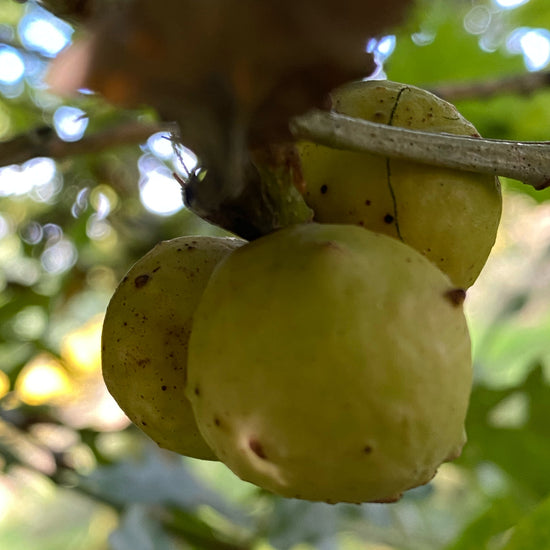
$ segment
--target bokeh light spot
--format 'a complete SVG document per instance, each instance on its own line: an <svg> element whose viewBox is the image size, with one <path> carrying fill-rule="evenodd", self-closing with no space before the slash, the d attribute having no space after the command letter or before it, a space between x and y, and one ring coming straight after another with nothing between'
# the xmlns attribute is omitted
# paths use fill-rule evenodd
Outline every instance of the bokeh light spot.
<svg viewBox="0 0 550 550"><path fill-rule="evenodd" d="M550 32L546 30L541 29L528 32L521 37L520 41L524 56L526 65L529 71L534 71L539 70L547 66L550 60Z"/></svg>
<svg viewBox="0 0 550 550"><path fill-rule="evenodd" d="M69 44L73 30L71 26L52 15L52 14L41 8L33 7L28 12L21 20L18 28L22 43L27 49L36 51L47 57L53 57Z"/></svg>
<svg viewBox="0 0 550 550"><path fill-rule="evenodd" d="M76 107L69 107L65 105L56 110L53 116L53 123L58 136L64 141L77 141L82 138L88 126L88 118L83 110Z"/></svg>
<svg viewBox="0 0 550 550"><path fill-rule="evenodd" d="M189 149L179 144L176 148L175 157L173 163L174 163L174 167L177 173L184 177L186 177L196 169L198 165L198 159L196 155Z"/></svg>
<svg viewBox="0 0 550 550"><path fill-rule="evenodd" d="M4 397L10 390L10 381L8 376L4 371L0 370L0 399Z"/></svg>
<svg viewBox="0 0 550 550"><path fill-rule="evenodd" d="M140 183L140 198L142 203L148 211L159 215L168 216L177 212L183 208L183 203L180 185L167 170L157 169L145 174Z"/></svg>
<svg viewBox="0 0 550 550"><path fill-rule="evenodd" d="M59 361L49 354L40 354L25 366L19 375L16 382L15 389L17 395L24 403L35 406L58 401L62 398L71 394L72 388L71 382L65 371Z"/></svg>
<svg viewBox="0 0 550 550"><path fill-rule="evenodd" d="M66 142L73 142L81 139L88 125L88 119L85 112L78 108L67 106L60 106L55 112L53 116L54 127L59 137Z"/></svg>
<svg viewBox="0 0 550 550"><path fill-rule="evenodd" d="M61 356L76 372L89 373L99 371L101 367L101 334L104 316L102 314L92 318L92 319L76 330L67 334L64 338L61 345Z"/></svg>
<svg viewBox="0 0 550 550"><path fill-rule="evenodd" d="M169 135L163 132L158 132L149 137L147 141L147 145L151 152L156 156L164 160L168 160L172 158L174 154L174 147Z"/></svg>
<svg viewBox="0 0 550 550"><path fill-rule="evenodd" d="M9 85L18 82L23 77L25 70L25 66L22 58L19 53L15 49L8 46L0 46L0 83Z"/></svg>
<svg viewBox="0 0 550 550"><path fill-rule="evenodd" d="M463 22L464 28L468 33L476 35L484 33L490 27L492 16L491 12L487 6L477 5L472 8L465 16Z"/></svg>
<svg viewBox="0 0 550 550"><path fill-rule="evenodd" d="M512 32L508 38L507 43L507 49L512 53L523 54L525 65L529 71L535 71L540 70L547 66L550 61L550 32L546 29L536 29L525 27L520 27Z"/></svg>
<svg viewBox="0 0 550 550"><path fill-rule="evenodd" d="M39 243L42 239L44 234L42 226L38 223L34 221L30 221L29 223L20 230L20 236L23 241L31 245L35 245Z"/></svg>
<svg viewBox="0 0 550 550"><path fill-rule="evenodd" d="M47 248L41 255L41 262L44 269L49 273L54 275L63 273L73 266L77 259L77 252L76 248L72 242L65 238L64 238Z"/></svg>
<svg viewBox="0 0 550 550"><path fill-rule="evenodd" d="M32 180L34 186L42 186L48 184L56 175L57 169L55 161L53 159L45 157L37 157L28 161L22 165L22 169L25 174L25 177Z"/></svg>
<svg viewBox="0 0 550 550"><path fill-rule="evenodd" d="M97 214L92 214L88 219L86 225L86 233L89 238L96 241L101 241L107 239L111 236L113 229L109 222L103 219Z"/></svg>
<svg viewBox="0 0 550 550"><path fill-rule="evenodd" d="M495 0L496 4L501 8L508 9L512 9L524 4L528 2L530 0Z"/></svg>
<svg viewBox="0 0 550 550"><path fill-rule="evenodd" d="M47 316L43 308L36 306L28 306L17 313L13 320L13 330L21 340L36 340L43 334L47 326L48 320Z"/></svg>
<svg viewBox="0 0 550 550"><path fill-rule="evenodd" d="M4 239L3 238L11 233L11 224L7 217L1 214L0 215L0 239Z"/></svg>
<svg viewBox="0 0 550 550"><path fill-rule="evenodd" d="M46 188L54 179L57 173L57 169L55 163L51 158L33 158L22 165L12 165L0 168L0 196L20 196L28 193L34 189Z"/></svg>

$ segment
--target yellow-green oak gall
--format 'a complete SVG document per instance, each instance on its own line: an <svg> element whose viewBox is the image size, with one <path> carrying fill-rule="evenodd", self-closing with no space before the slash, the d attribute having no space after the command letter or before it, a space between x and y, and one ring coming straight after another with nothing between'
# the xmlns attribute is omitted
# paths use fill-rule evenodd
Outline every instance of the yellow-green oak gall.
<svg viewBox="0 0 550 550"><path fill-rule="evenodd" d="M186 394L191 402L200 431L215 454L241 478L280 495L316 501L339 502L395 501L408 489L429 482L442 462L458 457L465 442L464 422L469 400L472 375L469 334L462 307L465 292L416 250L393 238L355 226L310 223L288 227L240 247L222 261L212 275L196 311L189 346Z"/></svg>
<svg viewBox="0 0 550 550"><path fill-rule="evenodd" d="M107 308L102 334L102 367L104 380L110 392L129 418L161 447L196 458L216 459L198 431L190 404L183 393L187 369L187 353L192 317L211 273L221 259L245 242L237 239L198 236L183 237L161 242L134 264L119 284Z"/></svg>
<svg viewBox="0 0 550 550"><path fill-rule="evenodd" d="M457 286L468 288L475 281L484 265L495 241L502 205L500 185L494 176L425 165L404 160L386 158L375 154L339 150L302 141L298 147L305 187L304 198L315 213L315 220L324 223L345 223L354 224L392 236L414 247L446 273ZM348 84L331 93L332 109L337 113L378 123L430 132L479 136L475 127L462 116L453 105L426 91L413 86L387 81L362 81Z"/></svg>

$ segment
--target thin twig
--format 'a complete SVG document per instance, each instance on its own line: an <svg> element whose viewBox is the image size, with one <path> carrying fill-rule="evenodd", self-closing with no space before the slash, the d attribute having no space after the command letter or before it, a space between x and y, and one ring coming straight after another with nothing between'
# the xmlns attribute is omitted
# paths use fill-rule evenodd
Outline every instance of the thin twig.
<svg viewBox="0 0 550 550"><path fill-rule="evenodd" d="M431 133L416 131L360 120L330 112L312 111L305 115L297 117L291 122L291 130L296 138L308 140L334 148L368 152L445 167L461 170L491 174L513 178L540 190L550 186L550 142L522 142L488 139L439 133Z"/></svg>
<svg viewBox="0 0 550 550"><path fill-rule="evenodd" d="M49 157L55 159L60 159L75 155L96 153L120 146L143 143L153 134L160 131L172 131L175 126L166 124L144 123L132 121L92 134L85 136L79 141L67 142L60 139L50 127L39 128L27 133L17 136L9 141L0 144L0 167L13 164L20 164L35 157Z"/></svg>
<svg viewBox="0 0 550 550"><path fill-rule="evenodd" d="M507 94L512 95L516 94L527 95L550 86L550 72L544 72L540 72L524 73L517 75L494 79L489 79L480 81L443 83L443 84L426 88L436 95L448 101L453 102L466 99L480 99Z"/></svg>

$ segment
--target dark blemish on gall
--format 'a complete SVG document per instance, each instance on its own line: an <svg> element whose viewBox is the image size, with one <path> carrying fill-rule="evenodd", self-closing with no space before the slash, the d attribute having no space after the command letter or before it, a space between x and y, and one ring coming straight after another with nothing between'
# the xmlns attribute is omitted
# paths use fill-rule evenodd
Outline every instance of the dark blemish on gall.
<svg viewBox="0 0 550 550"><path fill-rule="evenodd" d="M372 453L373 449L370 445L366 445L363 449L363 451L365 454L369 454Z"/></svg>
<svg viewBox="0 0 550 550"><path fill-rule="evenodd" d="M326 194L328 190L328 186L326 185L322 185L320 188L321 195L322 194Z"/></svg>
<svg viewBox="0 0 550 550"><path fill-rule="evenodd" d="M156 267L153 271L153 273L155 273L162 268L160 267L162 266L160 266Z"/></svg>
<svg viewBox="0 0 550 550"><path fill-rule="evenodd" d="M388 224L390 224L394 221L394 217L390 214L386 214L384 218L384 222Z"/></svg>
<svg viewBox="0 0 550 550"><path fill-rule="evenodd" d="M164 391L168 390L167 389L167 387L168 386L165 385L161 386L161 390Z"/></svg>
<svg viewBox="0 0 550 550"><path fill-rule="evenodd" d="M135 287L137 288L141 288L145 286L148 282L150 278L151 277L147 274L143 274L135 278L134 283Z"/></svg>
<svg viewBox="0 0 550 550"><path fill-rule="evenodd" d="M127 282L128 278L128 276L125 276L122 281L122 283L123 283Z"/></svg>
<svg viewBox="0 0 550 550"><path fill-rule="evenodd" d="M365 205L370 206L371 204L371 200L367 199L365 202Z"/></svg>
<svg viewBox="0 0 550 550"><path fill-rule="evenodd" d="M141 423L143 426L147 426L147 423L145 421L141 421Z"/></svg>
<svg viewBox="0 0 550 550"><path fill-rule="evenodd" d="M262 459L266 459L267 457L262 446L260 442L255 439L250 439L249 442L249 446L252 451L260 458Z"/></svg>
<svg viewBox="0 0 550 550"><path fill-rule="evenodd" d="M458 288L447 291L444 296L450 301L453 306L457 307L463 304L465 300L466 296L466 291L461 288Z"/></svg>
<svg viewBox="0 0 550 550"><path fill-rule="evenodd" d="M196 388L195 386L194 392L196 396L199 396L200 394L200 390L198 386Z"/></svg>
<svg viewBox="0 0 550 550"><path fill-rule="evenodd" d="M215 417L214 418L214 423L218 428L221 424L221 422L219 418Z"/></svg>

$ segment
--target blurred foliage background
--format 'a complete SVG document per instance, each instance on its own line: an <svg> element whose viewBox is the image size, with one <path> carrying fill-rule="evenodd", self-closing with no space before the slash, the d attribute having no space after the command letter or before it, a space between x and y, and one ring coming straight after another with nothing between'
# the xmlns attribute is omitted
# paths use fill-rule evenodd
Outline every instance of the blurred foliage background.
<svg viewBox="0 0 550 550"><path fill-rule="evenodd" d="M460 460L443 466L431 484L409 492L398 504L327 505L277 498L237 479L224 465L185 458L160 450L129 422L105 390L101 379L99 343L103 313L116 285L130 265L160 240L186 234L220 234L184 208L172 171L184 175L196 162L190 150L175 151L152 112L114 109L89 92L69 101L53 96L43 82L48 63L72 38L74 30L35 2L0 1L0 201L0 548L14 550L70 550L269 549L460 550L464 549L521 550L550 548L550 210L550 191L535 192L514 181L504 181L504 213L497 244L482 275L467 297L467 312L474 342L475 382L468 422L469 441ZM441 91L486 137L550 141L550 45L550 4L545 0L420 0L406 23L392 35L368 43L380 66L376 75ZM89 138L100 131L109 145L100 151ZM56 148L43 149L54 138Z"/></svg>

